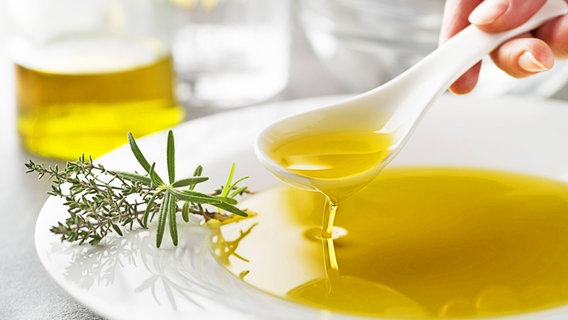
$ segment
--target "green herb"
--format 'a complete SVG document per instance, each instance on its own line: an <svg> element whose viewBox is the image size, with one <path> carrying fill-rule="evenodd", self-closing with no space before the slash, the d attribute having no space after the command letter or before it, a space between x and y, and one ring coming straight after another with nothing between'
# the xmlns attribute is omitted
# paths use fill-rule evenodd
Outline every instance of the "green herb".
<svg viewBox="0 0 568 320"><path fill-rule="evenodd" d="M122 236L124 229L132 230L136 225L146 229L157 215L157 229L156 246L160 247L167 226L174 246L178 244L177 220L178 212L185 222L189 222L189 214L201 215L207 221L213 219L221 221L231 218L235 215L247 217L247 213L238 208L236 197L246 192L248 188L237 185L247 177L233 181L235 165L231 167L227 181L220 189L208 194L195 191L196 186L209 178L202 176L202 167L198 166L191 177L175 180L175 148L173 131L169 131L167 141L167 166L168 178L166 183L154 169L155 163L150 164L139 148L132 134L128 133L128 140L132 153L147 173L143 174L108 170L100 164L94 164L90 157L87 161L83 155L75 162L68 162L61 171L57 166L50 167L30 161L26 164L27 172L36 172L40 179L46 175L52 183L50 194L64 199L69 215L66 219L51 228L51 232L60 235L62 241L97 244L108 234L114 232Z"/></svg>

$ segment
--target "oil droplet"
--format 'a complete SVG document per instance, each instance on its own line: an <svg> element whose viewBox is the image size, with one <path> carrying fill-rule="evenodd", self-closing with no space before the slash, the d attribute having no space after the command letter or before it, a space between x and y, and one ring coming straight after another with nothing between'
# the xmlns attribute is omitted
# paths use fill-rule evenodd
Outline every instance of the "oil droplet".
<svg viewBox="0 0 568 320"><path fill-rule="evenodd" d="M320 241L323 239L322 232L322 228L318 226L319 227L313 227L306 230L304 234L307 239ZM331 239L336 240L344 237L347 236L348 232L347 230L339 226L333 226L331 233Z"/></svg>

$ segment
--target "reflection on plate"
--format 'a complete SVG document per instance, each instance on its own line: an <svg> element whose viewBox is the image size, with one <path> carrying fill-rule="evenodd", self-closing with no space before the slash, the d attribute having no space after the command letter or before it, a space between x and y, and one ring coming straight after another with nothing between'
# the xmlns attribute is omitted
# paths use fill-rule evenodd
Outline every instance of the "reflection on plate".
<svg viewBox="0 0 568 320"><path fill-rule="evenodd" d="M350 319L351 317L308 308L288 303L253 289L235 278L216 262L209 251L207 230L198 226L185 224L180 227L180 243L177 248L167 244L160 249L156 249L154 243L155 236L151 230L138 230L121 237L110 236L98 246L78 246L61 243L58 237L49 232L49 227L66 216L66 211L58 199L50 198L42 209L36 225L36 244L38 255L50 275L78 301L102 316L111 319L335 319ZM444 96L429 112L408 144L391 165L431 165L480 167L522 172L568 181L568 148L564 147L568 132L568 107L566 103L510 97L486 101ZM260 190L278 183L257 162L253 152L253 143L258 131L271 122L283 116L336 101L341 98L328 97L266 105L239 110L189 122L175 128L178 173L182 175L190 175L196 165L202 164L212 183L202 186L206 190L212 190L223 182L232 162L237 163L237 176L251 176L247 183L253 190ZM159 133L139 140L140 147L150 160L157 162L157 170L164 172L166 133ZM127 147L122 147L98 159L106 167L119 170L140 169ZM530 315L513 317L507 319L565 319L563 308Z"/></svg>

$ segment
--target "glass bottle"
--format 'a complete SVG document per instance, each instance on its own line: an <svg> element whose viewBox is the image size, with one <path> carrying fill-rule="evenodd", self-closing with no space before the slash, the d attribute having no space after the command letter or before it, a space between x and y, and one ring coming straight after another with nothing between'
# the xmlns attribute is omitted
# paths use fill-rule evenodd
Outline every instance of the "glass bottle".
<svg viewBox="0 0 568 320"><path fill-rule="evenodd" d="M137 137L175 125L183 119L183 110L177 103L174 93L175 80L170 48L169 3L163 0L10 0L9 7L13 37L10 43L11 56L15 66L17 113L17 126L22 143L31 152L41 156L65 159L76 159L83 154L96 157L126 142L126 132L131 132Z"/></svg>

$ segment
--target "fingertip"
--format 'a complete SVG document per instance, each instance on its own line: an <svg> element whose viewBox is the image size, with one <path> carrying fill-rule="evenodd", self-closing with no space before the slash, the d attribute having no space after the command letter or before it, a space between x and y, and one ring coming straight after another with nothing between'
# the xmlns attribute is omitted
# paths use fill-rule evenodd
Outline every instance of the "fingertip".
<svg viewBox="0 0 568 320"><path fill-rule="evenodd" d="M448 89L449 91L455 95L464 95L470 93L475 87L475 85L471 86L473 85L466 84L458 79L458 80L451 85Z"/></svg>
<svg viewBox="0 0 568 320"><path fill-rule="evenodd" d="M488 32L500 32L514 28L525 22L543 6L546 0L485 0L473 10L469 17L469 21L482 30Z"/></svg>
<svg viewBox="0 0 568 320"><path fill-rule="evenodd" d="M469 16L468 20L473 24L480 26L484 26L492 24L508 10L510 5L508 0L488 0L483 2L473 10Z"/></svg>
<svg viewBox="0 0 568 320"><path fill-rule="evenodd" d="M554 55L551 48L543 41L535 38L518 38L509 41L500 46L496 51L492 52L491 57L497 66L511 76L518 78L526 77L541 72L546 71L552 68L554 64Z"/></svg>
<svg viewBox="0 0 568 320"><path fill-rule="evenodd" d="M545 58L537 59L531 51L525 51L519 56L518 61L519 67L528 72L532 73L536 73L549 70L553 65L553 61Z"/></svg>
<svg viewBox="0 0 568 320"><path fill-rule="evenodd" d="M461 76L448 88L451 93L458 95L463 95L471 92L475 87L478 81L479 74L481 66L481 62L479 62L471 68Z"/></svg>

